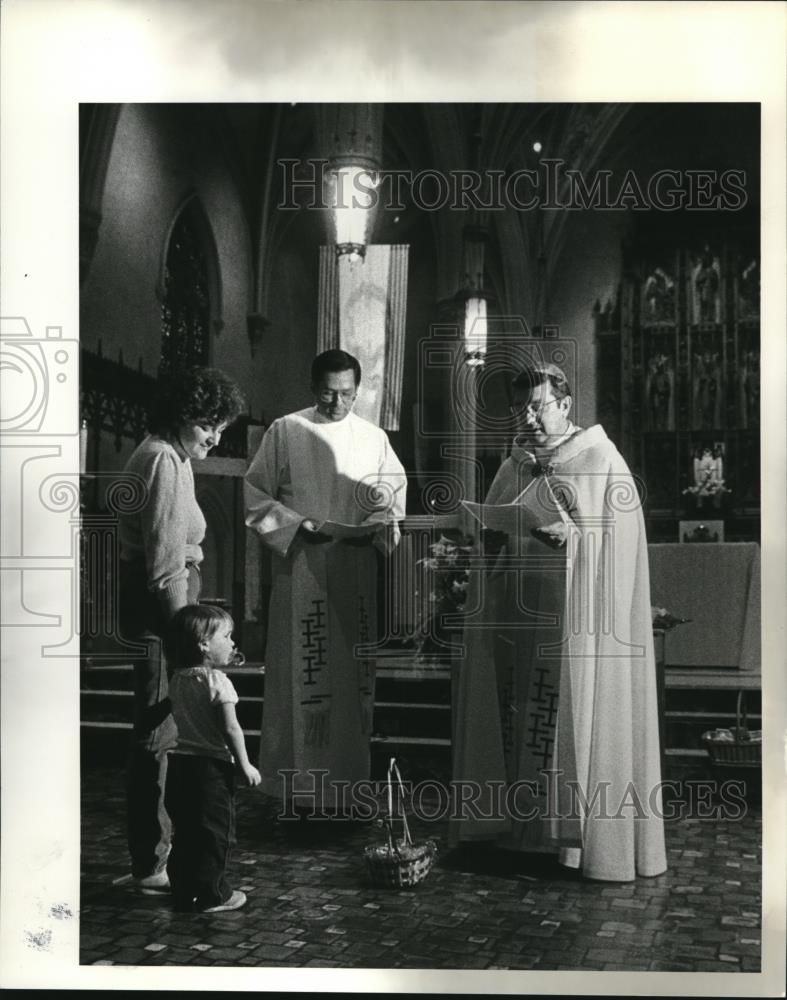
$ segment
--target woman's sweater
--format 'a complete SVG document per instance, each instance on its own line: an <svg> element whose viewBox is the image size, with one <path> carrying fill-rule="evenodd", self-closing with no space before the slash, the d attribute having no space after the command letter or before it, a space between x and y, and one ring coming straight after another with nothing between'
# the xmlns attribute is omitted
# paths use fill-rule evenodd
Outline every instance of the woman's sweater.
<svg viewBox="0 0 787 1000"><path fill-rule="evenodd" d="M144 558L148 587L163 603L165 613L169 616L187 603L188 563L199 563L203 559L201 544L205 534L206 522L196 499L192 463L179 447L158 436L150 435L140 443L125 466L125 472L141 477L145 500L142 508L132 513L121 514L119 520L120 557L131 562Z"/></svg>

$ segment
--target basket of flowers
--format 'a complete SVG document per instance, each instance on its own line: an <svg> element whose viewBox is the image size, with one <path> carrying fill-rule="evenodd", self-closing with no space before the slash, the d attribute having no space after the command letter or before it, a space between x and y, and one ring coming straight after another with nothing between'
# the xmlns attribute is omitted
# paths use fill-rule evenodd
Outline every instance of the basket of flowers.
<svg viewBox="0 0 787 1000"><path fill-rule="evenodd" d="M714 765L748 767L757 767L761 765L762 755L762 730L748 730L744 693L742 689L738 694L736 708L736 725L734 729L720 728L705 732L702 737L702 742Z"/></svg>
<svg viewBox="0 0 787 1000"><path fill-rule="evenodd" d="M388 773L388 810L382 821L388 834L386 844L367 846L363 852L370 881L380 888L406 889L415 887L427 877L433 866L437 852L436 844L431 839L419 844L412 840L405 812L403 787L400 773L394 758L390 758ZM400 791L401 813L399 817L394 817L392 781L395 774ZM397 837L393 829L394 818L401 819L403 836Z"/></svg>

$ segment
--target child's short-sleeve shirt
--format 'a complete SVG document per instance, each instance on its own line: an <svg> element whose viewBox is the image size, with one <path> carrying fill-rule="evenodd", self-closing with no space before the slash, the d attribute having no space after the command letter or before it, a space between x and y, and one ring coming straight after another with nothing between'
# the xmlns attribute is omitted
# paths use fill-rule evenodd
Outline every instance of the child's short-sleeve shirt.
<svg viewBox="0 0 787 1000"><path fill-rule="evenodd" d="M170 681L169 692L173 714L178 730L178 740L174 752L180 754L212 757L231 762L233 757L226 743L222 721L221 704L237 704L238 696L230 679L220 670L203 666L197 666L175 671Z"/></svg>

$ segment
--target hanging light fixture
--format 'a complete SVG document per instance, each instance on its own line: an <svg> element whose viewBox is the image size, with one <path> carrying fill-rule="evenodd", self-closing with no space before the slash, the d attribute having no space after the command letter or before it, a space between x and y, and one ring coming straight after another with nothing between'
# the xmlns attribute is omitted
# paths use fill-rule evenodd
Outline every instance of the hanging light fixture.
<svg viewBox="0 0 787 1000"><path fill-rule="evenodd" d="M464 362L471 367L484 365L487 348L487 300L484 287L484 254L487 237L486 230L478 226L469 225L464 228L463 239L464 273L463 287L458 296L464 300Z"/></svg>
<svg viewBox="0 0 787 1000"><path fill-rule="evenodd" d="M376 206L379 177L369 166L355 163L344 164L334 161L328 165L329 200L334 222L334 240L337 257L347 255L350 261L362 260L365 255L372 212Z"/></svg>
<svg viewBox="0 0 787 1000"><path fill-rule="evenodd" d="M332 238L338 258L347 256L350 261L363 260L371 233L378 200L379 173L382 149L382 104L327 104L319 108L320 150L327 161L325 202L330 208L332 224Z"/></svg>
<svg viewBox="0 0 787 1000"><path fill-rule="evenodd" d="M485 363L487 347L487 302L485 298L480 296L467 297L465 302L464 335L465 364L472 367L480 366Z"/></svg>

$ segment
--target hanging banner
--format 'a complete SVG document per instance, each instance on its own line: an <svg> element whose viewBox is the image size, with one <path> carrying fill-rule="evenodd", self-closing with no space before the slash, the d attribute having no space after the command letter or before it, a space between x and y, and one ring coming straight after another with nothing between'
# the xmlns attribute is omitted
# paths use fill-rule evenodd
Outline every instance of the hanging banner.
<svg viewBox="0 0 787 1000"><path fill-rule="evenodd" d="M367 247L364 261L351 261L347 255L336 258L334 247L322 247L320 254L320 292L318 338L318 353L337 346L357 357L361 365L363 376L354 412L386 430L399 430L402 387L407 293L407 264L409 247L405 245L373 245Z"/></svg>

